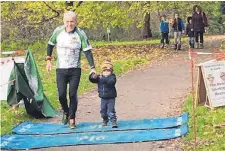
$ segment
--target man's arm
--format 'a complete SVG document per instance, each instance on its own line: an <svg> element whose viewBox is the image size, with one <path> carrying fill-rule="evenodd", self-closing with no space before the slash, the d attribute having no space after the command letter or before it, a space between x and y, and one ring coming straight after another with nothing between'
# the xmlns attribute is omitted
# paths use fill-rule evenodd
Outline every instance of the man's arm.
<svg viewBox="0 0 225 151"><path fill-rule="evenodd" d="M95 69L95 67L93 55L91 51L92 50L87 50L89 51L84 51L84 53L86 57L91 68L91 69Z"/></svg>
<svg viewBox="0 0 225 151"><path fill-rule="evenodd" d="M48 44L47 49L47 53L46 62L47 60L46 68L47 72L50 72L52 69L52 65L51 61L52 57L51 58L53 50L54 46L55 45L52 45Z"/></svg>
<svg viewBox="0 0 225 151"><path fill-rule="evenodd" d="M81 41L81 46L82 50L86 57L88 61L91 68L91 73L96 73L95 68L94 60L93 55L91 51L92 51L92 47L91 44L90 44L85 32L83 30L79 29L78 30L78 34L80 35Z"/></svg>
<svg viewBox="0 0 225 151"><path fill-rule="evenodd" d="M51 61L52 58L51 58L54 46L56 45L57 41L56 39L60 32L64 30L64 26L59 26L61 27L57 27L54 31L52 35L49 40L47 47L47 54L46 61L47 59L46 69L48 72L52 70L52 66Z"/></svg>
<svg viewBox="0 0 225 151"><path fill-rule="evenodd" d="M53 50L54 46L55 45L52 45L48 44L47 47L47 56L51 57L52 55Z"/></svg>

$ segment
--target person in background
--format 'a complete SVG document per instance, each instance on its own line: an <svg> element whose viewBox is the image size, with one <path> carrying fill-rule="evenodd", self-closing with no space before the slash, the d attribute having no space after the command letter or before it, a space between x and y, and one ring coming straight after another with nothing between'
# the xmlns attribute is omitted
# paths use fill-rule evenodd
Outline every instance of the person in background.
<svg viewBox="0 0 225 151"><path fill-rule="evenodd" d="M70 128L72 129L76 127L75 120L78 102L77 96L77 92L80 80L81 74L81 52L84 53L90 65L91 73L96 73L95 68L93 56L91 52L92 48L84 31L77 27L77 16L73 11L69 11L64 14L63 21L64 25L56 28L53 33L48 43L47 50L47 55L46 59L47 61L46 68L47 72L51 71L52 67L51 58L54 46L56 45L57 55L56 75L56 79L58 91L58 96L61 106L63 110L63 116L62 123L66 125L69 121ZM68 107L67 96L67 86L69 83L69 97L70 101Z"/></svg>
<svg viewBox="0 0 225 151"><path fill-rule="evenodd" d="M174 31L174 49L177 50L181 50L181 41L182 33L184 33L184 24L181 18L179 18L179 14L177 13L174 14L174 18L173 22L172 27Z"/></svg>
<svg viewBox="0 0 225 151"><path fill-rule="evenodd" d="M169 34L169 24L166 20L166 16L165 15L161 17L160 27L161 37L161 47L159 48L163 49L164 47L164 38L165 40L168 48L169 42L169 36L168 38Z"/></svg>
<svg viewBox="0 0 225 151"><path fill-rule="evenodd" d="M95 74L97 73L91 73L89 77L90 82L99 84L98 85L98 90L99 96L101 99L101 108L100 113L103 120L102 122L102 126L107 126L107 125L109 121L110 120L112 124L112 128L116 128L118 127L117 122L117 118L115 108L115 98L117 97L117 93L115 85L116 83L116 76L113 72L113 66L111 62L111 59L107 59L102 65L102 74L100 75Z"/></svg>
<svg viewBox="0 0 225 151"><path fill-rule="evenodd" d="M200 6L196 5L193 7L192 22L192 26L195 36L196 48L198 48L203 49L203 45L204 41L203 35L207 29L208 25L208 20L205 13L202 10ZM199 44L199 40L200 38L200 42Z"/></svg>
<svg viewBox="0 0 225 151"><path fill-rule="evenodd" d="M194 32L192 26L192 17L188 17L187 20L188 23L186 27L186 34L189 38L189 48L194 48L195 43L195 39Z"/></svg>

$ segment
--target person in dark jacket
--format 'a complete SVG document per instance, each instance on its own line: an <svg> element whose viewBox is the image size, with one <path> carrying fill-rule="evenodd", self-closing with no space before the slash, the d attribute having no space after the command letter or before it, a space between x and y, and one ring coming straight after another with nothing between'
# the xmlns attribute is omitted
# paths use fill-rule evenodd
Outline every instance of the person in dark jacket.
<svg viewBox="0 0 225 151"><path fill-rule="evenodd" d="M192 26L192 17L188 17L187 20L188 24L186 26L186 34L189 38L189 48L194 48L195 42L194 32Z"/></svg>
<svg viewBox="0 0 225 151"><path fill-rule="evenodd" d="M164 48L164 38L165 40L167 45L169 45L169 37L168 39L169 31L169 23L167 22L165 17L167 16L162 16L161 19L160 25L161 39L161 48Z"/></svg>
<svg viewBox="0 0 225 151"><path fill-rule="evenodd" d="M198 48L202 49L203 47L203 41L204 43L203 35L206 30L206 29L208 26L208 21L206 15L202 10L200 6L196 5L193 7L192 22L192 27L194 31L195 36L196 48ZM200 44L199 41L199 36L200 38Z"/></svg>
<svg viewBox="0 0 225 151"><path fill-rule="evenodd" d="M174 49L177 50L181 50L181 41L182 33L184 33L184 24L181 18L179 18L179 14L177 13L175 13L174 17L175 17L173 21L172 27L174 31Z"/></svg>
<svg viewBox="0 0 225 151"><path fill-rule="evenodd" d="M100 112L101 116L103 119L102 126L107 126L107 124L109 121L110 120L112 124L112 128L116 128L118 127L117 122L117 118L115 108L115 98L117 97L117 93L115 85L116 83L116 76L113 72L113 66L110 59L107 59L103 64L101 68L102 68L102 75L98 75L95 73L91 73L89 77L90 82L99 84L98 85L98 90L99 96L101 99L101 108Z"/></svg>

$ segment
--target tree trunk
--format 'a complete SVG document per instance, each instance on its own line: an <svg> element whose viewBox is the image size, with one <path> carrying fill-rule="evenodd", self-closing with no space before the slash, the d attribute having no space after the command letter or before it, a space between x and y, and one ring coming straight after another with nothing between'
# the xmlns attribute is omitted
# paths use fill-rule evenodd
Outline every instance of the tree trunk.
<svg viewBox="0 0 225 151"><path fill-rule="evenodd" d="M143 38L148 38L152 37L152 33L150 27L150 13L146 13L144 21L143 36Z"/></svg>

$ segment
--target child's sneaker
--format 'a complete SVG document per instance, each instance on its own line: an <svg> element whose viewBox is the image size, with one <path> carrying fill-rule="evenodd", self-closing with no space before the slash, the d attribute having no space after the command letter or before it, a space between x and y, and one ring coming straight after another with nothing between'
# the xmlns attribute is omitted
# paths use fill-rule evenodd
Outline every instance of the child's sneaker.
<svg viewBox="0 0 225 151"><path fill-rule="evenodd" d="M115 121L113 121L112 124L112 128L118 128L117 122Z"/></svg>
<svg viewBox="0 0 225 151"><path fill-rule="evenodd" d="M66 125L67 124L69 119L68 120L69 117L67 113L63 113L62 124Z"/></svg>
<svg viewBox="0 0 225 151"><path fill-rule="evenodd" d="M102 124L102 126L107 126L107 124L109 120L107 119L103 119Z"/></svg>

